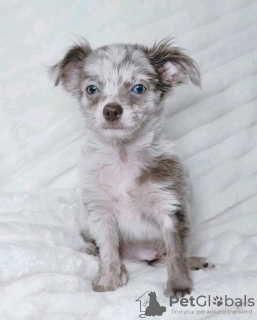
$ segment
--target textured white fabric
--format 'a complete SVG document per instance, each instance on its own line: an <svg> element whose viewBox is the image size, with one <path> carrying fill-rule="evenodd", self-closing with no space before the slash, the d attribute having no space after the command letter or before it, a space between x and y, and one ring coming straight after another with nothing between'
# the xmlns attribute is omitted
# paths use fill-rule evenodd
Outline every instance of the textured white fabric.
<svg viewBox="0 0 257 320"><path fill-rule="evenodd" d="M256 31L257 2L240 0L123 1L56 1L0 1L0 129L0 319L70 319L139 319L139 305L135 300L146 291L156 291L159 302L168 308L161 319L257 319L257 307L241 309L246 310L252 309L253 314L215 315L203 315L174 315L163 292L166 278L166 269L154 269L144 264L125 262L130 273L130 282L126 287L110 293L93 293L90 285L98 266L97 258L83 254L83 243L78 231L83 219L79 212L79 202L77 188L77 166L80 146L83 139L83 122L75 102L58 88L54 90L45 73L44 65L55 63L76 34L85 35L93 47L114 42L136 42L150 44L167 36L176 36L175 43L186 48L199 65L203 75L201 90L186 86L177 88L167 103L169 114L167 125L171 137L176 143L176 148L189 171L194 189L194 205L192 215L192 234L189 248L191 254L208 256L218 266L213 270L200 271L191 273L195 284L194 296L203 295L241 297L246 294L257 299L257 119L257 35ZM191 306L182 310L201 310ZM224 310L213 305L209 310Z"/></svg>

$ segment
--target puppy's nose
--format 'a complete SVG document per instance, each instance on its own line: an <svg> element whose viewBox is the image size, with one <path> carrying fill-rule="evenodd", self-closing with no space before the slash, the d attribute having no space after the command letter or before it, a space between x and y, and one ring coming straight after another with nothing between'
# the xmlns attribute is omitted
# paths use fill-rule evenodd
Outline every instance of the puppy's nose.
<svg viewBox="0 0 257 320"><path fill-rule="evenodd" d="M119 119L121 116L123 111L122 107L118 104L110 103L105 106L103 110L103 114L106 120L111 121L113 121Z"/></svg>

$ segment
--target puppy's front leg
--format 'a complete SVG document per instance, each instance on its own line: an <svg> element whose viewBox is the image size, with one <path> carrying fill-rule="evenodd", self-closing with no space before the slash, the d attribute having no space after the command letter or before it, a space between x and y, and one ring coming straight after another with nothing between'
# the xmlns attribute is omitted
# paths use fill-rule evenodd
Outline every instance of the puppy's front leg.
<svg viewBox="0 0 257 320"><path fill-rule="evenodd" d="M177 226L173 224L172 218L167 214L164 219L164 238L166 246L166 260L168 276L167 285L165 292L164 292L166 296L183 296L191 293L192 289L192 283L189 274L189 270L186 258L185 257L184 239L179 231Z"/></svg>
<svg viewBox="0 0 257 320"><path fill-rule="evenodd" d="M127 283L128 279L128 275L127 271L125 267L121 262L118 247L119 249L119 240L118 229L116 220L114 216L105 212L98 213L92 212L89 215L90 228L90 232L95 240L99 249L100 263L98 275L94 281L92 286L94 291L102 292L105 291L113 291Z"/></svg>

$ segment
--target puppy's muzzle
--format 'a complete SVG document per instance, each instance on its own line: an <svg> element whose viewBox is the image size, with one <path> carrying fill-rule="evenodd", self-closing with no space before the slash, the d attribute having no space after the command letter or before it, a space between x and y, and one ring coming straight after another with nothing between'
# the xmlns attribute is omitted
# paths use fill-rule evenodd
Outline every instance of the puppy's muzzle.
<svg viewBox="0 0 257 320"><path fill-rule="evenodd" d="M121 118L123 111L122 107L119 104L113 103L106 105L103 110L103 114L104 118L108 121L112 121L117 120L120 118Z"/></svg>

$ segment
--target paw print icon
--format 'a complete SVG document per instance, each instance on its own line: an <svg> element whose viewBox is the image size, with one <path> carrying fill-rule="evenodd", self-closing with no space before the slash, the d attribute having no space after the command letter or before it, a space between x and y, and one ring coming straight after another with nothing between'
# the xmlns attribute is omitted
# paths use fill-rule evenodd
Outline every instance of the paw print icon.
<svg viewBox="0 0 257 320"><path fill-rule="evenodd" d="M222 305L223 304L222 297L219 297L217 296L213 298L213 304L218 306L218 307Z"/></svg>

